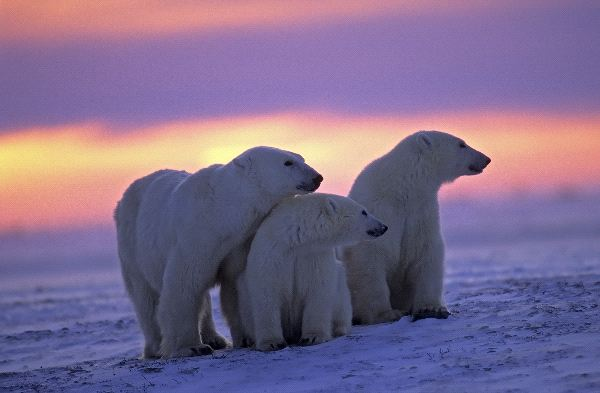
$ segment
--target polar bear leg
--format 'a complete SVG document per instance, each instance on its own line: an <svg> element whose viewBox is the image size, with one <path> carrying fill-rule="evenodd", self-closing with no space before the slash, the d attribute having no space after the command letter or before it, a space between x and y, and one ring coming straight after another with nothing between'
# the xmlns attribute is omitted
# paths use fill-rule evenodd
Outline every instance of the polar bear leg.
<svg viewBox="0 0 600 393"><path fill-rule="evenodd" d="M167 265L163 278L163 285L157 311L157 319L162 336L160 352L164 358L194 356L212 353L212 347L201 343L199 328L199 318L204 315L203 305L211 285L214 281L213 276L196 271L188 267L202 267L211 266L201 261L196 260L186 261L179 261L171 260Z"/></svg>
<svg viewBox="0 0 600 393"><path fill-rule="evenodd" d="M202 344L198 327L199 317L203 311L201 309L204 297L207 293L190 297L184 296L175 288L164 288L160 297L157 317L162 335L161 347L160 352L164 358L194 356L212 353L212 348L208 345Z"/></svg>
<svg viewBox="0 0 600 393"><path fill-rule="evenodd" d="M128 274L124 274L124 280L127 290L134 305L139 324L145 339L145 345L143 355L145 359L161 357L159 352L161 339L160 329L156 320L156 311L158 300L158 295L139 274L135 276Z"/></svg>
<svg viewBox="0 0 600 393"><path fill-rule="evenodd" d="M335 293L331 293L324 288L314 288L307 298L306 297L302 318L302 332L300 342L301 345L311 345L323 343L331 339L331 334L333 314L333 302Z"/></svg>
<svg viewBox="0 0 600 393"><path fill-rule="evenodd" d="M444 273L443 254L443 250L436 252L436 248L431 248L425 252L423 262L419 268L411 272L412 277L409 276L409 281L414 282L414 299L411 309L411 313L414 321L425 318L434 318L445 319L450 315L443 298L443 277Z"/></svg>
<svg viewBox="0 0 600 393"><path fill-rule="evenodd" d="M255 340L255 349L262 351L272 351L284 348L287 344L283 335L281 316L281 304L274 300L277 296L270 295L264 296L261 294L252 298L252 303Z"/></svg>
<svg viewBox="0 0 600 393"><path fill-rule="evenodd" d="M243 347L245 341L247 342L248 338L244 336L244 332L240 314L238 296L239 296L235 280L225 280L221 282L220 296L222 312L229 326L234 347Z"/></svg>
<svg viewBox="0 0 600 393"><path fill-rule="evenodd" d="M390 291L385 276L385 272L381 271L364 269L361 274L355 285L351 285L351 293L353 312L353 324L373 324L396 321L407 313L402 310L393 309L390 302ZM353 278L350 278L350 284Z"/></svg>
<svg viewBox="0 0 600 393"><path fill-rule="evenodd" d="M348 301L344 301L343 303L340 303L339 307L335 312L333 323L333 337L339 337L348 334L351 328L352 312L350 301L348 298Z"/></svg>
<svg viewBox="0 0 600 393"><path fill-rule="evenodd" d="M333 336L338 337L348 334L351 327L352 314L352 310L349 290L345 282L341 286L340 284L336 298L336 306L334 310L333 323ZM345 274L344 279L345 281Z"/></svg>
<svg viewBox="0 0 600 393"><path fill-rule="evenodd" d="M210 293L206 292L201 309L200 322L200 331L202 343L208 345L214 349L223 349L231 346L227 339L218 333L215 326L212 314L212 303Z"/></svg>
<svg viewBox="0 0 600 393"><path fill-rule="evenodd" d="M235 283L237 295L237 314L239 317L239 330L237 333L232 330L232 337L236 336L234 339L234 346L239 347L254 347L255 343L254 324L251 299L248 289L245 272L237 279Z"/></svg>
<svg viewBox="0 0 600 393"><path fill-rule="evenodd" d="M347 282L346 270L343 264L339 261L337 261L337 286L335 296L334 295L335 303L333 314L333 336L336 337L347 335L351 327L352 315L351 297Z"/></svg>

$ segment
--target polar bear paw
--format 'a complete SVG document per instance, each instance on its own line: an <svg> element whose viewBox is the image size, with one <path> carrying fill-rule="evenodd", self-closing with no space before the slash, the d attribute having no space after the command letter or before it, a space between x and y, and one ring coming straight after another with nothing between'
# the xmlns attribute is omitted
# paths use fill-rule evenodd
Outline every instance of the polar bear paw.
<svg viewBox="0 0 600 393"><path fill-rule="evenodd" d="M246 348L250 348L254 346L254 341L249 337L243 337L241 340L241 347Z"/></svg>
<svg viewBox="0 0 600 393"><path fill-rule="evenodd" d="M164 357L170 358L189 357L208 355L212 354L214 351L212 347L208 345L200 344L200 345L192 347L180 349L169 355Z"/></svg>
<svg viewBox="0 0 600 393"><path fill-rule="evenodd" d="M408 314L406 311L395 309L390 309L390 310L379 314L377 318L377 323L393 322L398 320L402 318L404 316Z"/></svg>
<svg viewBox="0 0 600 393"><path fill-rule="evenodd" d="M157 344L151 343L153 344L146 344L142 355L142 359L156 359L161 357L159 349L159 345Z"/></svg>
<svg viewBox="0 0 600 393"><path fill-rule="evenodd" d="M353 325L369 325L374 324L394 322L400 320L404 316L408 315L409 313L405 311L396 309L391 309L377 314L371 313L361 316L357 316L353 317L352 322Z"/></svg>
<svg viewBox="0 0 600 393"><path fill-rule="evenodd" d="M339 337L344 336L348 334L348 328L345 326L341 326L341 325L339 326L335 326L333 330L333 336L335 337Z"/></svg>
<svg viewBox="0 0 600 393"><path fill-rule="evenodd" d="M254 346L254 342L249 336L241 335L243 336L238 336L233 338L233 346L236 348L250 348Z"/></svg>
<svg viewBox="0 0 600 393"><path fill-rule="evenodd" d="M307 334L302 336L299 342L300 345L305 346L316 345L328 341L328 338L318 334Z"/></svg>
<svg viewBox="0 0 600 393"><path fill-rule="evenodd" d="M267 352L280 350L286 347L287 347L287 343L285 341L273 340L266 340L261 342L256 345L256 349L260 351Z"/></svg>
<svg viewBox="0 0 600 393"><path fill-rule="evenodd" d="M446 319L452 314L446 309L448 308L441 306L443 307L431 308L422 308L412 313L412 323L421 319L431 318L442 319Z"/></svg>
<svg viewBox="0 0 600 393"><path fill-rule="evenodd" d="M230 348L231 347L231 343L226 339L222 336L217 334L217 335L206 337L203 336L202 339L203 343L210 346L212 349L217 350L221 349Z"/></svg>

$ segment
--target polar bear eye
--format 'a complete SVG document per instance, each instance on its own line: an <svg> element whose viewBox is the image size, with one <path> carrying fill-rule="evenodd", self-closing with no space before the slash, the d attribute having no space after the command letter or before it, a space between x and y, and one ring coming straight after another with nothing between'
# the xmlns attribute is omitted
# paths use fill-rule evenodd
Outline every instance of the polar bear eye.
<svg viewBox="0 0 600 393"><path fill-rule="evenodd" d="M467 146L465 142L460 142L459 145L460 148L466 148Z"/></svg>
<svg viewBox="0 0 600 393"><path fill-rule="evenodd" d="M364 210L363 209L361 213L363 216L367 216L367 212Z"/></svg>
<svg viewBox="0 0 600 393"><path fill-rule="evenodd" d="M284 165L286 166L290 166L293 165L293 162L290 160L286 161L285 161Z"/></svg>

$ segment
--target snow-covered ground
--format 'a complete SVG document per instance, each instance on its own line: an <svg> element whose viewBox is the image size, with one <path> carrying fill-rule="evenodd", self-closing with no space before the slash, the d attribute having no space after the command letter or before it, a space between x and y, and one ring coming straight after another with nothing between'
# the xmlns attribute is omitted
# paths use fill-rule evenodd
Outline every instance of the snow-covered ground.
<svg viewBox="0 0 600 393"><path fill-rule="evenodd" d="M453 314L448 320L423 320L413 323L406 318L395 323L353 328L350 335L314 347L291 347L271 354L246 350L223 350L211 356L165 361L137 361L143 341L119 276L113 236L110 230L53 235L16 235L0 237L0 391L63 392L151 392L366 391L449 391L530 391L565 392L600 391L600 196L592 196L557 199L534 198L515 201L485 201L442 204L443 222L447 245L446 297ZM217 325L222 333L228 333L214 298Z"/></svg>

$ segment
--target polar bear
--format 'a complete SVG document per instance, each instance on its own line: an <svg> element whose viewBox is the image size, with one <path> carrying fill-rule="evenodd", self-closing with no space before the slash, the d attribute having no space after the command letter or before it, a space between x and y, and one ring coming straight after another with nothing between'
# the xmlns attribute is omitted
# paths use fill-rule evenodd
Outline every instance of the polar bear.
<svg viewBox="0 0 600 393"><path fill-rule="evenodd" d="M236 280L225 273L240 271L244 266L228 267L228 256L236 253L255 232L258 225L276 203L287 196L312 192L318 188L323 178L297 154L269 147L256 147L246 151L225 165L217 164L191 174L183 171L161 170L133 182L125 192L115 211L119 257L123 277L145 338L144 357L179 357L210 353L213 346L219 348L226 346L228 342L216 332L212 318L209 289L219 281ZM232 258L235 263L243 263L245 258Z"/></svg>
<svg viewBox="0 0 600 393"><path fill-rule="evenodd" d="M335 294L333 299L332 324L332 329L333 337L339 337L348 334L352 324L352 313L351 298L347 282L346 271L344 264L336 258L335 263L336 278L335 279ZM250 347L254 345L254 321L251 306L249 303L249 298L245 275L238 279L244 282L238 284L241 290L238 295L242 297L240 314L241 314L240 320L236 330L232 329L232 335L235 347ZM292 342L299 342L298 338L287 338ZM285 346L282 342L278 347L282 348ZM268 348L265 350L271 350L274 348ZM328 281L326 285L331 285Z"/></svg>
<svg viewBox="0 0 600 393"><path fill-rule="evenodd" d="M351 312L350 297L343 266L335 257L335 247L378 237L386 233L387 227L369 213L360 205L348 198L329 194L311 194L286 199L276 206L260 226L252 243L245 270L237 280L240 291L240 311L242 318L246 345L254 343L256 349L264 351L277 350L289 344L311 345L324 342L335 336L346 334L351 324Z"/></svg>
<svg viewBox="0 0 600 393"><path fill-rule="evenodd" d="M372 213L385 218L390 227L389 233L383 238L338 249L340 257L346 265L352 301L354 324L371 324L396 320L409 313L414 320L428 317L447 318L449 314L443 297L444 245L440 229L438 201L438 192L442 184L452 181L461 176L479 174L491 162L490 158L468 146L463 140L449 134L437 131L420 131L404 139L388 153L366 166L356 179L348 196L365 206Z"/></svg>

